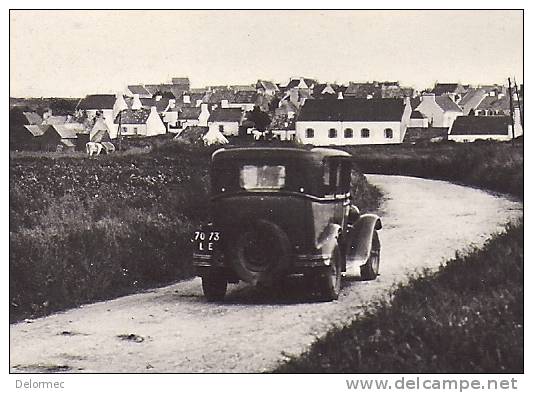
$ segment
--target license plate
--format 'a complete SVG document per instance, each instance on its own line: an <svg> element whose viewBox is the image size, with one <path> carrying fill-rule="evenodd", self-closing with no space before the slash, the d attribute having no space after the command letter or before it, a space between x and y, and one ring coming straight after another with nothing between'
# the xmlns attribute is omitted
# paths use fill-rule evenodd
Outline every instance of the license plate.
<svg viewBox="0 0 533 393"><path fill-rule="evenodd" d="M198 252L206 253L210 253L215 251L215 245L221 240L221 236L219 231L195 231L194 235L193 240L196 244L196 248Z"/></svg>

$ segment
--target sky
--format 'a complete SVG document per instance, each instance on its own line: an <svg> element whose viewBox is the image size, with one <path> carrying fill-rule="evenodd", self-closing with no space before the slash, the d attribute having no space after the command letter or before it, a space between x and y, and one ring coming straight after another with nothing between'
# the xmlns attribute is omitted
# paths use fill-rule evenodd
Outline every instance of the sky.
<svg viewBox="0 0 533 393"><path fill-rule="evenodd" d="M436 81L476 84L504 83L507 77L515 77L519 84L523 79L523 32L522 11L481 10L467 11L160 11L62 11L52 10L30 11L10 11L10 97L79 97L93 93L118 93L129 84L166 83L173 77L189 77L193 88L209 85L248 84L264 79L286 84L290 77L303 76L329 82L388 80L421 89L432 86Z"/></svg>

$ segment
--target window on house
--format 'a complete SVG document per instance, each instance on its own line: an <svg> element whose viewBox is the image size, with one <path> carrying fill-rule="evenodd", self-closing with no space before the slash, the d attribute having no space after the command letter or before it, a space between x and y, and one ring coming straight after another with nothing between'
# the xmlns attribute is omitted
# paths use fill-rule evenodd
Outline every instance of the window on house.
<svg viewBox="0 0 533 393"><path fill-rule="evenodd" d="M388 128L384 130L384 135L386 139L392 139L393 137L393 130L389 128Z"/></svg>
<svg viewBox="0 0 533 393"><path fill-rule="evenodd" d="M331 128L330 130L329 128L328 137L331 138L336 138L337 136L337 130L333 128Z"/></svg>
<svg viewBox="0 0 533 393"><path fill-rule="evenodd" d="M134 127L133 130L134 134L137 135L138 133L138 127Z"/></svg>
<svg viewBox="0 0 533 393"><path fill-rule="evenodd" d="M218 127L220 132L223 133L224 131L224 125L219 125Z"/></svg>
<svg viewBox="0 0 533 393"><path fill-rule="evenodd" d="M122 129L123 133L127 133L127 129L128 130L126 126L122 127Z"/></svg>
<svg viewBox="0 0 533 393"><path fill-rule="evenodd" d="M370 130L366 128L362 128L364 129L361 129L361 138L369 138L370 136Z"/></svg>
<svg viewBox="0 0 533 393"><path fill-rule="evenodd" d="M354 134L353 133L353 129L349 128L348 128L344 130L344 138L353 138Z"/></svg>
<svg viewBox="0 0 533 393"><path fill-rule="evenodd" d="M314 138L314 130L312 128L308 128L306 131L306 138Z"/></svg>

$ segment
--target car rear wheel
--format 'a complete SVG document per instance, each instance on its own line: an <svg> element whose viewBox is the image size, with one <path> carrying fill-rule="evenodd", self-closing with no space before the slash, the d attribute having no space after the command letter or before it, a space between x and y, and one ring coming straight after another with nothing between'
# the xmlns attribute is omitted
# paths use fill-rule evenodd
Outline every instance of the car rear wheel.
<svg viewBox="0 0 533 393"><path fill-rule="evenodd" d="M372 247L369 258L365 264L360 267L361 278L364 280L372 280L376 279L379 273L380 255L380 244L379 237L377 231L374 231L372 243Z"/></svg>
<svg viewBox="0 0 533 393"><path fill-rule="evenodd" d="M319 298L323 301L330 301L338 299L341 287L342 269L342 264L340 252L338 247L335 247L334 251L333 251L330 265L324 274L319 275L317 278L317 283Z"/></svg>
<svg viewBox="0 0 533 393"><path fill-rule="evenodd" d="M209 274L202 276L202 286L204 295L208 301L212 302L217 301L221 301L224 299L227 289L227 279L214 275Z"/></svg>

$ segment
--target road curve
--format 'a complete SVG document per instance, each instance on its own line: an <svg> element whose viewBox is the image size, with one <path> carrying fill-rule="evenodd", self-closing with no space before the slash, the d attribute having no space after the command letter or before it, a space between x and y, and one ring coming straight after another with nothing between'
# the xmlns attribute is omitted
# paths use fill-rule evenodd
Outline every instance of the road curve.
<svg viewBox="0 0 533 393"><path fill-rule="evenodd" d="M32 321L10 325L10 367L13 372L67 371L74 372L259 372L271 370L288 355L299 354L334 324L344 324L360 315L364 306L381 297L396 283L406 279L409 274L426 267L435 268L442 262L455 256L456 250L465 250L471 245L481 245L491 234L503 230L505 223L523 217L522 203L474 189L439 181L396 176L368 175L369 181L383 190L385 199L380 212L383 218L381 275L374 282L363 282L347 277L339 300L328 303L314 303L301 299L293 301L274 298L244 285L231 286L227 301L222 304L209 304L202 298L200 279L189 280L152 291L88 305Z"/></svg>

